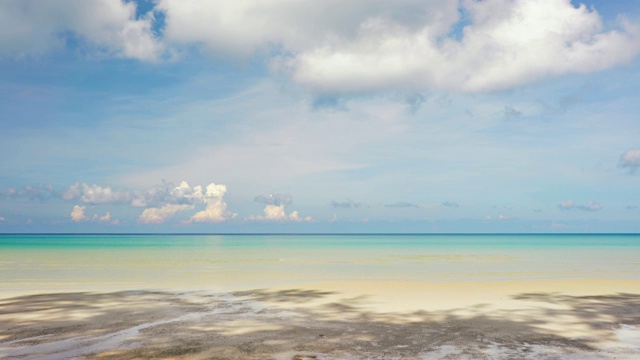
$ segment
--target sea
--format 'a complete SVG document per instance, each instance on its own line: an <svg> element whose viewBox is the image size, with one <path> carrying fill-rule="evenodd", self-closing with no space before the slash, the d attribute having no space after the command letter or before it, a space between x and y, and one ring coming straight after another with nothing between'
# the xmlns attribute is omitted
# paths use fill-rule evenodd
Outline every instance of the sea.
<svg viewBox="0 0 640 360"><path fill-rule="evenodd" d="M327 281L485 281L583 278L640 279L640 234L359 234L325 235L290 234L197 235L191 234L88 234L8 235L0 235L0 293L78 290L161 289L192 289L212 291L225 291Z"/></svg>

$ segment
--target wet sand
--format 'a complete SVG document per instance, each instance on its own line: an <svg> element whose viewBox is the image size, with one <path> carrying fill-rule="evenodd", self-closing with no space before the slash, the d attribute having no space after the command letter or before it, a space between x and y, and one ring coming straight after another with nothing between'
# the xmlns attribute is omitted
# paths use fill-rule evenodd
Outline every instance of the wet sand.
<svg viewBox="0 0 640 360"><path fill-rule="evenodd" d="M420 359L640 359L640 280L610 279L559 279L462 282L407 282L357 281L304 283L264 289L234 289L224 293L212 293L195 289L107 291L103 288L86 286L59 292L43 292L5 289L0 295L0 356L4 359L136 359L159 358L190 359L379 359L399 358Z"/></svg>

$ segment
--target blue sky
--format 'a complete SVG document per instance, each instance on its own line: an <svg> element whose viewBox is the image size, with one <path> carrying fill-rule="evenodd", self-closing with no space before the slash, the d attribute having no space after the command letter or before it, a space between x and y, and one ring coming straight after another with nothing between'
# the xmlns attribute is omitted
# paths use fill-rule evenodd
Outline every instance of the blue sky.
<svg viewBox="0 0 640 360"><path fill-rule="evenodd" d="M640 5L637 1L491 0L486 1L372 0L367 2L338 0L207 1L8 0L0 3L0 232L640 232L640 23Z"/></svg>

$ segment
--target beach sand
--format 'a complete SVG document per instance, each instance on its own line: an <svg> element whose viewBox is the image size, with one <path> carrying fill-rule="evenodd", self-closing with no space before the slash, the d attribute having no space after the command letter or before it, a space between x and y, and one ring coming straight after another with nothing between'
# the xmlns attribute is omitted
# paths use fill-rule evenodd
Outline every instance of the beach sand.
<svg viewBox="0 0 640 360"><path fill-rule="evenodd" d="M518 280L463 282L412 282L370 281L314 282L261 289L236 289L215 293L195 289L151 290L115 290L105 292L103 288L86 286L54 293L4 289L0 303L0 357L4 359L138 359L155 358L200 359L390 359L640 359L640 279L565 279L554 280Z"/></svg>

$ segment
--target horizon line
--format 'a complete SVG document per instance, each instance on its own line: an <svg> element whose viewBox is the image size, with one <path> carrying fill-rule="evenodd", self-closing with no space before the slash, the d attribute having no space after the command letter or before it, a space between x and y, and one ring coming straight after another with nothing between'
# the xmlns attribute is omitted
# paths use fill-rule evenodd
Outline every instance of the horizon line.
<svg viewBox="0 0 640 360"><path fill-rule="evenodd" d="M342 236L351 235L401 235L405 236L418 235L640 235L640 233L618 232L613 233L609 232L576 232L568 233L540 232L450 232L444 232L440 233L436 232L424 233L382 232L346 232L342 233L324 232L295 233L263 232L252 232L242 233L238 232L226 233L196 233L162 232L128 232L106 233L62 232L35 232L31 233L23 232L16 232L14 233L0 233L0 236L15 235L111 235L171 235L190 236L188 235L199 236L208 235L213 236L252 235L268 235L291 236L309 235L307 236L322 235Z"/></svg>

